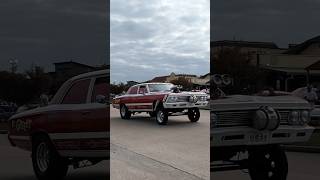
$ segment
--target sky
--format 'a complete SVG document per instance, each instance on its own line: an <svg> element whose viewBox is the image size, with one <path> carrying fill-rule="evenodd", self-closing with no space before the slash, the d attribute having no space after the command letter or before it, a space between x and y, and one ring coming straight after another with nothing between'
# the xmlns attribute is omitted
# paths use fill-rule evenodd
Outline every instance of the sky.
<svg viewBox="0 0 320 180"><path fill-rule="evenodd" d="M203 75L209 73L210 55L210 0L149 0L111 0L110 21L110 52L111 74L111 82L125 82L131 80L139 82L149 80L156 76L168 75L172 72L179 74L188 74Z"/></svg>
<svg viewBox="0 0 320 180"><path fill-rule="evenodd" d="M107 53L107 27L107 0L12 0L0 1L0 21L1 25L0 32L0 70L9 70L9 59L14 58L18 59L18 71L22 72L31 68L32 64L44 67L46 71L52 71L54 67L52 63L71 60L90 65L95 65L108 64Z"/></svg>
<svg viewBox="0 0 320 180"><path fill-rule="evenodd" d="M320 25L319 21L320 13L320 0L240 0L211 0L211 40L233 40L231 39L239 40L253 41L274 42L280 47L287 48L289 43L300 43L316 36L320 35Z"/></svg>

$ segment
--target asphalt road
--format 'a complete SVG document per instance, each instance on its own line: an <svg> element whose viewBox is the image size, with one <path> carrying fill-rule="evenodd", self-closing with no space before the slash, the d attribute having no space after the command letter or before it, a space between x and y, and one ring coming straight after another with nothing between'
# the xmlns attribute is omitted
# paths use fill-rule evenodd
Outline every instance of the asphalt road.
<svg viewBox="0 0 320 180"><path fill-rule="evenodd" d="M129 120L121 120L118 109L110 108L111 116L111 165L110 174L112 180L129 179L146 179L150 180L157 179L163 179L167 180L174 179L210 179L210 170L209 166L210 162L209 147L209 143L210 139L209 134L210 123L209 116L209 111L205 110L201 110L201 117L198 123L190 123L187 116L173 116L169 117L169 123L165 126L160 126L156 123L154 118L150 118L148 114L142 113L134 116Z"/></svg>
<svg viewBox="0 0 320 180"><path fill-rule="evenodd" d="M320 178L320 173L319 169L320 165L320 154L312 153L303 153L291 152L287 152L288 161L289 165L289 169L288 176L287 180L300 180L304 179L309 180L319 180ZM228 179L233 180L250 180L249 174L248 173L244 173L241 171L229 171L227 172L215 172L211 173L211 179L214 180L224 180Z"/></svg>
<svg viewBox="0 0 320 180"><path fill-rule="evenodd" d="M27 152L14 147L10 147L5 135L0 133L0 180L37 180L33 172L31 159L30 157L30 153ZM74 170L72 167L69 169L68 176L65 180L105 180L109 179L109 172L108 174L109 166L109 161L104 161L94 166L88 167Z"/></svg>

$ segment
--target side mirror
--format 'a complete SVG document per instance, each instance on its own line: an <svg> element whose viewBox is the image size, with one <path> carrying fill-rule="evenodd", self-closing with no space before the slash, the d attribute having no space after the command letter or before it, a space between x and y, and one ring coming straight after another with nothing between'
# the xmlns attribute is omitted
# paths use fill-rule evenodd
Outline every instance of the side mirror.
<svg viewBox="0 0 320 180"><path fill-rule="evenodd" d="M106 96L102 95L97 95L95 101L95 102L103 104L106 104L107 102Z"/></svg>

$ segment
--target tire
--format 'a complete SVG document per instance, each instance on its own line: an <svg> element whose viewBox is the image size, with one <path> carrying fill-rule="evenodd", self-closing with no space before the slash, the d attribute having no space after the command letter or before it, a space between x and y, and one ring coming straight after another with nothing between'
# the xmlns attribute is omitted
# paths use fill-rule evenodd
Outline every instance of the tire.
<svg viewBox="0 0 320 180"><path fill-rule="evenodd" d="M188 117L191 122L197 122L200 118L200 112L198 108L190 108L192 109L188 109Z"/></svg>
<svg viewBox="0 0 320 180"><path fill-rule="evenodd" d="M286 155L284 151L277 145L274 146L259 148L249 151L248 167L250 176L252 180L286 180L288 172L288 164Z"/></svg>
<svg viewBox="0 0 320 180"><path fill-rule="evenodd" d="M156 112L149 112L148 115L149 113L150 117L155 117L156 116Z"/></svg>
<svg viewBox="0 0 320 180"><path fill-rule="evenodd" d="M163 107L159 107L156 112L156 122L160 125L166 125L168 122L168 114L164 108Z"/></svg>
<svg viewBox="0 0 320 180"><path fill-rule="evenodd" d="M121 105L120 108L120 115L122 119L130 119L131 117L131 113L125 105Z"/></svg>
<svg viewBox="0 0 320 180"><path fill-rule="evenodd" d="M49 139L44 136L40 136L35 139L34 139L32 147L32 162L34 171L36 175L39 180L60 180L64 178L67 174L68 170L68 165L69 165L67 160L59 156L53 145Z"/></svg>

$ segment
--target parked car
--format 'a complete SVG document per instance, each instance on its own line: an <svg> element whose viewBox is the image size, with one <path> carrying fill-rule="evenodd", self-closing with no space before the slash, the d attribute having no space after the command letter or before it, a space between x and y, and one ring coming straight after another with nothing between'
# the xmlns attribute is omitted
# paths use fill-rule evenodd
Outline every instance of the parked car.
<svg viewBox="0 0 320 180"><path fill-rule="evenodd" d="M70 164L77 168L92 165L109 158L109 108L107 88L108 88L107 82L109 70L101 70L80 75L72 78L64 83L47 106L40 107L19 113L10 118L10 128L8 137L12 145L32 152L31 154L34 171L39 180L58 180L63 178L67 173Z"/></svg>
<svg viewBox="0 0 320 180"><path fill-rule="evenodd" d="M219 89L217 94L224 94L220 98L214 95L210 97L217 97L211 100L211 171L220 171L242 169L248 169L251 179L256 180L268 179L275 180L285 180L288 172L288 164L285 152L280 145L308 141L313 132L314 128L309 126L311 106L308 102L300 98L285 94L280 95L275 93L271 96L266 96L265 92L262 96L234 95L228 96Z"/></svg>
<svg viewBox="0 0 320 180"><path fill-rule="evenodd" d="M208 103L206 94L202 92L180 92L173 84L169 83L144 83L142 84L138 84L131 87L129 89L125 95L119 96L114 98L112 103L114 108L120 109L120 115L122 119L130 119L131 115L136 113L145 112L149 113L151 117L155 117L156 121L159 125L166 125L168 122L168 116L173 115L188 115L189 120L192 122L197 122L200 117L200 113L199 108L207 106Z"/></svg>

